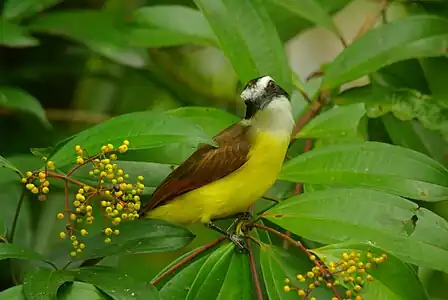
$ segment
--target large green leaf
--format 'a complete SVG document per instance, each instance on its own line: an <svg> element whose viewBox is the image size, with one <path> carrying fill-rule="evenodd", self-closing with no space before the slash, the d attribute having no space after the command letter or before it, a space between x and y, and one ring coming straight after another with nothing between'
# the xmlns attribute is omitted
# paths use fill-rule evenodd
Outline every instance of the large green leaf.
<svg viewBox="0 0 448 300"><path fill-rule="evenodd" d="M157 5L153 6L139 8L134 14L134 21L137 27L141 30L150 31L154 34L156 29L165 36L160 35L160 39L156 39L164 43L177 44L173 42L184 43L216 44L216 38L207 21L199 11L185 6L175 5ZM149 40L148 43L153 43L154 37L148 36ZM134 37L131 36L131 44ZM130 31L135 34L134 30ZM140 31L141 35L144 31Z"/></svg>
<svg viewBox="0 0 448 300"><path fill-rule="evenodd" d="M38 253L30 249L25 248L20 245L16 244L4 243L0 243L0 260L11 258L20 259L26 259L35 260L46 261L44 257Z"/></svg>
<svg viewBox="0 0 448 300"><path fill-rule="evenodd" d="M188 294L185 298L186 300L199 299L216 299L225 280L234 251L234 245L229 243L222 246L213 252L206 260L197 274L195 279L190 287Z"/></svg>
<svg viewBox="0 0 448 300"><path fill-rule="evenodd" d="M283 47L275 27L268 14L261 0L218 0L214 1L196 0L195 3L203 13L217 37L221 48L231 63L240 80L244 83L258 76L269 75L275 79L287 92L291 92L292 88L292 77Z"/></svg>
<svg viewBox="0 0 448 300"><path fill-rule="evenodd" d="M188 229L181 227L160 220L145 219L126 222L120 225L120 234L117 236L113 236L112 241L108 244L104 243L104 233L98 233L82 240L87 246L82 253L73 258L73 260L82 260L118 254L143 253L151 253L177 250L187 245L193 240L194 236Z"/></svg>
<svg viewBox="0 0 448 300"><path fill-rule="evenodd" d="M116 18L116 16L102 11L84 10L86 11L77 11L57 12L49 13L38 18L29 25L30 30L34 32L51 34L63 36L84 44L89 48L119 63L139 68L143 67L146 63L147 56L145 52L141 50L131 48L128 38L120 24L123 21Z"/></svg>
<svg viewBox="0 0 448 300"><path fill-rule="evenodd" d="M0 300L26 300L25 296L23 294L23 286L21 285L16 285L18 286L14 286L0 292Z"/></svg>
<svg viewBox="0 0 448 300"><path fill-rule="evenodd" d="M82 132L62 146L51 158L55 163L57 167L62 167L75 161L76 156L74 150L75 145L80 145L86 149L92 155L99 152L102 145L111 143L117 146L121 144L126 139L130 141L130 149L142 150L169 144L183 144L189 146L192 150L200 143L213 143L210 137L204 133L200 127L187 121L161 113L147 111L131 113L119 116L97 125ZM147 160L151 161L151 157L147 157Z"/></svg>
<svg viewBox="0 0 448 300"><path fill-rule="evenodd" d="M339 31L335 25L330 15L323 7L320 1L314 0L270 0L271 2L275 2L276 5L282 6L292 13L317 25L327 29L333 33L338 36L340 35Z"/></svg>
<svg viewBox="0 0 448 300"><path fill-rule="evenodd" d="M107 267L95 266L93 267L86 267L80 269L74 273L76 280L92 284L116 300L125 299L144 299L146 300L159 299L158 292L154 286L140 278L131 277L127 274L120 272L119 270Z"/></svg>
<svg viewBox="0 0 448 300"><path fill-rule="evenodd" d="M57 291L62 284L69 281L73 281L74 276L69 273L64 271L41 268L39 269L35 269L31 271L26 273L23 284L23 290L25 295L27 299L32 300L52 300L56 298Z"/></svg>
<svg viewBox="0 0 448 300"><path fill-rule="evenodd" d="M265 218L289 231L308 239L327 244L350 241L363 242L369 242L379 247L405 261L421 266L425 266L447 272L448 266L445 262L448 260L448 222L439 216L426 209L420 207L416 204L401 197L377 191L365 189L345 189L341 188L307 193L288 199L267 212Z"/></svg>
<svg viewBox="0 0 448 300"><path fill-rule="evenodd" d="M294 158L285 163L279 178L287 181L321 184L326 185L363 186L385 191L403 196L426 201L440 201L448 199L448 171L440 164L423 154L409 149L378 142L364 142L330 146L305 153Z"/></svg>
<svg viewBox="0 0 448 300"><path fill-rule="evenodd" d="M0 18L0 32L2 33L0 37L0 45L4 46L15 47L26 47L35 46L39 44L39 40L35 38L28 35L26 29L21 27L20 26L6 21Z"/></svg>
<svg viewBox="0 0 448 300"><path fill-rule="evenodd" d="M307 257L303 255L299 259L298 255L293 255L289 252L276 246L268 244L262 244L260 251L260 263L261 265L263 278L269 298L273 300L282 299L297 299L297 293L292 291L287 293L283 290L285 277L289 279L291 283L303 289L306 289L308 284L300 283L296 278L297 274L304 274L312 269L313 266L311 262ZM318 288L313 290L311 295L321 299L330 299L332 294L331 291L325 288ZM300 251L298 248L296 251Z"/></svg>
<svg viewBox="0 0 448 300"><path fill-rule="evenodd" d="M93 285L81 282L73 282L73 284L64 285L59 289L57 297L58 300L109 300L110 298L101 293L98 289L96 289Z"/></svg>
<svg viewBox="0 0 448 300"><path fill-rule="evenodd" d="M448 20L443 18L430 15L419 15L396 20L392 22L369 31L347 48L332 62L327 66L322 84L322 89L328 89L336 87L344 83L358 78L398 61L414 58L437 56L442 56L446 54L445 49L448 42Z"/></svg>
<svg viewBox="0 0 448 300"><path fill-rule="evenodd" d="M63 0L6 0L4 5L3 12L3 17L6 19L18 19L30 16L45 9L55 5Z"/></svg>
<svg viewBox="0 0 448 300"><path fill-rule="evenodd" d="M209 136L213 136L217 134L221 131L235 123L241 119L234 115L219 109L206 107L183 107L171 110L170 110L165 113L175 116L199 125Z"/></svg>
<svg viewBox="0 0 448 300"><path fill-rule="evenodd" d="M9 109L21 111L31 114L37 117L45 126L49 127L50 125L46 117L46 113L38 100L23 90L17 88L4 86L0 86L0 107L4 107Z"/></svg>
<svg viewBox="0 0 448 300"><path fill-rule="evenodd" d="M6 168L11 170L19 174L20 175L22 175L21 171L18 169L6 159L2 156L0 156L0 168Z"/></svg>
<svg viewBox="0 0 448 300"><path fill-rule="evenodd" d="M429 299L427 293L419 280L415 271L407 264L392 255L388 255L386 261L382 263L376 268L368 269L367 272L373 276L374 280L365 284L360 294L365 299L377 299L400 300L404 299L411 300L420 300ZM342 252L348 253L354 250L355 252L360 253L363 258L368 251L378 256L382 254L381 250L368 244L356 244L345 243L341 244L335 244L312 250L315 253L320 257L326 257L326 264L332 262L336 263L340 261ZM339 276L339 280L343 283L343 276Z"/></svg>
<svg viewBox="0 0 448 300"><path fill-rule="evenodd" d="M358 135L358 128L360 121L365 114L364 104L353 104L351 105L335 107L319 115L308 123L304 127L297 135L297 137L310 138L332 138L343 137L349 135Z"/></svg>

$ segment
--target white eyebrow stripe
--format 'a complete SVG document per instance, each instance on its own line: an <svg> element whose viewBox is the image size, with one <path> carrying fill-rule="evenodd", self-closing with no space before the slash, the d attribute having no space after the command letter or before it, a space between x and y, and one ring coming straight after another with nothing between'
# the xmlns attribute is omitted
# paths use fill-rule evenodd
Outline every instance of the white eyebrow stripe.
<svg viewBox="0 0 448 300"><path fill-rule="evenodd" d="M260 97L264 92L265 91L268 84L271 80L274 80L269 76L264 76L258 80L254 86L246 88L242 93L241 96L244 100L248 99L252 99Z"/></svg>

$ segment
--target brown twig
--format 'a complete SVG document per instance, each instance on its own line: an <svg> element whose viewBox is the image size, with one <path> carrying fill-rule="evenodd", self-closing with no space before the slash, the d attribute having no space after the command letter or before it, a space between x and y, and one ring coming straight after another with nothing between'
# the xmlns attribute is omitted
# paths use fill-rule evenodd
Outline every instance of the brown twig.
<svg viewBox="0 0 448 300"><path fill-rule="evenodd" d="M312 119L320 112L322 108L322 104L321 101L314 101L308 109L297 121L294 129L293 130L291 138L294 139L298 132Z"/></svg>
<svg viewBox="0 0 448 300"><path fill-rule="evenodd" d="M254 282L258 300L263 300L263 294L259 279L254 257L250 242L250 238L246 238L247 246L247 247L249 251L249 258L252 275L253 280Z"/></svg>
<svg viewBox="0 0 448 300"><path fill-rule="evenodd" d="M189 255L171 267L165 272L151 282L152 285L156 285L162 280L174 272L185 264L204 252L209 249L213 247L225 239L226 237L223 236L197 249Z"/></svg>
<svg viewBox="0 0 448 300"><path fill-rule="evenodd" d="M377 19L384 14L388 6L388 1L386 0L381 0L380 5L380 9L378 13L369 15L366 19L365 21L358 31L356 35L353 39L352 43L357 40L364 34L374 26Z"/></svg>
<svg viewBox="0 0 448 300"><path fill-rule="evenodd" d="M262 229L266 231L270 232L276 235L292 244L300 249L309 257L313 255L307 248L303 246L303 244L291 238L291 237L276 230L267 226L260 224L253 224L252 226L256 228ZM326 274L330 273L329 272L325 270L320 261L316 259L317 260L313 260L313 262L319 269L322 275ZM326 280L326 282L331 284L331 287L335 296L340 300L341 299L339 294L334 286L331 282L330 280Z"/></svg>

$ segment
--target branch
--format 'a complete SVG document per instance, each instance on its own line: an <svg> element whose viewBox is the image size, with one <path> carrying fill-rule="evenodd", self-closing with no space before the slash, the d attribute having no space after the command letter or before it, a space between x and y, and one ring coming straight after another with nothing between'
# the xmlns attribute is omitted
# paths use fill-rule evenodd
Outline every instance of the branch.
<svg viewBox="0 0 448 300"><path fill-rule="evenodd" d="M305 113L297 120L296 125L293 131L291 138L294 139L298 132L312 119L320 112L322 108L322 104L321 101L314 101Z"/></svg>
<svg viewBox="0 0 448 300"><path fill-rule="evenodd" d="M7 239L9 242L10 244L11 242L12 244L15 233L17 225L18 219L24 199L25 195L25 189L23 188L18 202L17 205L10 231L8 232Z"/></svg>
<svg viewBox="0 0 448 300"><path fill-rule="evenodd" d="M223 236L197 249L189 255L171 267L165 272L152 281L151 282L152 285L157 285L160 281L164 279L171 274L188 262L195 258L197 256L209 249L213 247L225 239L226 237Z"/></svg>
<svg viewBox="0 0 448 300"><path fill-rule="evenodd" d="M258 300L263 300L263 295L262 290L259 279L258 274L256 267L255 261L249 238L246 238L247 243L247 247L249 251L249 256L250 264L252 275L256 290Z"/></svg>

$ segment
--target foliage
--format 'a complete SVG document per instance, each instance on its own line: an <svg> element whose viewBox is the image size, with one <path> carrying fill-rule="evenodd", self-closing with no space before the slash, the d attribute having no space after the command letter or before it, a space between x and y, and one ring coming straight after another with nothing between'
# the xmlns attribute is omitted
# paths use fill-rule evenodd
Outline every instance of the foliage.
<svg viewBox="0 0 448 300"><path fill-rule="evenodd" d="M331 16L344 8L351 0L229 0L141 1L6 0L0 20L0 53L5 59L5 75L0 78L1 137L0 176L2 207L0 214L0 244L1 286L0 299L404 299L446 299L448 248L448 113L448 5L443 1L379 1L379 11L369 18L352 41L345 40ZM297 125L278 181L253 208L256 213L251 220L236 224L245 233L248 252L240 253L223 237L215 238L204 228L185 228L157 220L139 219L139 208L170 171L203 143L213 144L212 136L238 120L245 106L236 92L250 79L268 74L290 94ZM340 40L343 50L303 82L291 69L283 46L292 37L313 26L322 27ZM220 61L218 71L207 60ZM352 83L363 76L366 83ZM273 206L266 200L277 200Z"/></svg>

